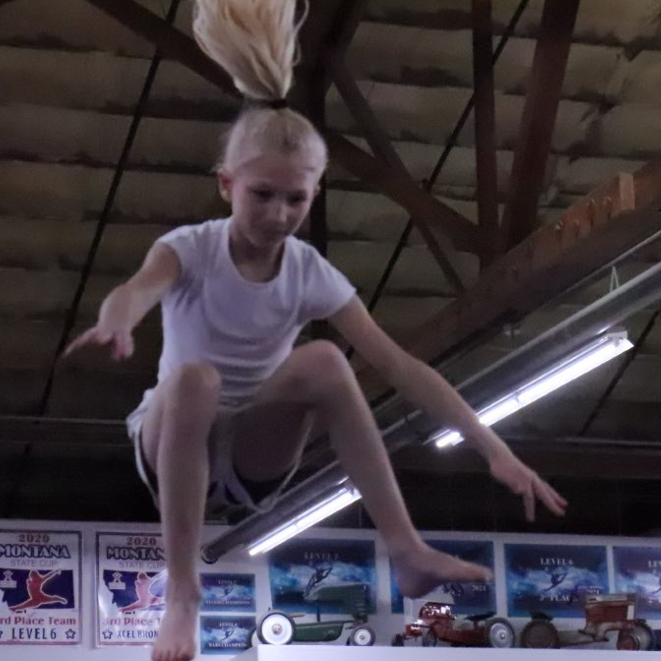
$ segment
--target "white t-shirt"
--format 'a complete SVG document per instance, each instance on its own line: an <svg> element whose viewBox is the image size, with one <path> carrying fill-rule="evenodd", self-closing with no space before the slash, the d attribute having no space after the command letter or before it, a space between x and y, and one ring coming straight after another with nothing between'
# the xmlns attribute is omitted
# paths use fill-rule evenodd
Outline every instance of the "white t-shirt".
<svg viewBox="0 0 661 661"><path fill-rule="evenodd" d="M327 318L345 306L355 294L355 287L311 246L292 236L286 238L279 274L269 282L251 282L242 277L231 258L229 248L230 218L179 227L158 239L175 250L181 265L181 275L162 299L163 346L158 373L158 383L183 364L197 362L213 365L222 377L221 404L232 408L247 405L262 384L290 354L299 332L311 320ZM130 434L140 429L153 389L146 392L140 405L127 419Z"/></svg>

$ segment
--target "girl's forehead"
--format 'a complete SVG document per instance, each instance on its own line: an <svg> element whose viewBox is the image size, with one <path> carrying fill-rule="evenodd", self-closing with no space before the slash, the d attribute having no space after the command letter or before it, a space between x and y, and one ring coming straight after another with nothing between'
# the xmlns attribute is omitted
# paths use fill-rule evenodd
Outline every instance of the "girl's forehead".
<svg viewBox="0 0 661 661"><path fill-rule="evenodd" d="M301 155L272 155L268 154L254 159L244 164L236 174L250 181L256 180L273 183L275 185L299 186L316 185L321 173L310 160Z"/></svg>

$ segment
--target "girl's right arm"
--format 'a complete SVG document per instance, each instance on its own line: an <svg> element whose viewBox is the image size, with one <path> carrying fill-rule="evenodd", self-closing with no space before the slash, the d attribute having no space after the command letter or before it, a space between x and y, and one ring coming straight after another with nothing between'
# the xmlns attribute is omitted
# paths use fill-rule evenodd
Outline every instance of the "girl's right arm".
<svg viewBox="0 0 661 661"><path fill-rule="evenodd" d="M113 359L117 360L131 357L134 347L132 333L133 329L160 300L179 276L181 269L180 261L173 249L162 243L154 243L138 272L127 281L113 290L104 300L100 309L97 324L75 339L66 349L65 356L82 347L92 345L111 345Z"/></svg>

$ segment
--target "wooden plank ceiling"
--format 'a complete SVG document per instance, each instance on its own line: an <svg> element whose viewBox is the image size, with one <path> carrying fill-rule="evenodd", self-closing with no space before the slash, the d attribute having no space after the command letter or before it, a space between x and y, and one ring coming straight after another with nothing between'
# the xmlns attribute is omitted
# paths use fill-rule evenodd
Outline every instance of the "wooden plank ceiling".
<svg viewBox="0 0 661 661"><path fill-rule="evenodd" d="M15 0L0 7L0 415L121 420L153 381L160 344L157 314L137 330L137 356L126 364L109 363L103 355L80 355L57 367L46 408L42 397L62 331L155 48L84 0ZM578 14L543 183L538 222L552 222L562 211L618 172L633 172L661 151L661 0L582 0ZM239 102L178 63L167 59L160 64L79 309L74 333L93 323L102 296L136 268L153 240L173 226L227 214L218 196L210 169L217 154L218 136L237 111ZM347 54L347 66L413 180L419 183L428 178L473 90L473 46L471 4L465 0L371 0ZM328 255L369 301L409 216L393 202L373 192L335 164L328 174ZM497 199L503 214L544 2L531 0L494 70ZM395 337L402 337L447 306L457 294L416 229L403 249L375 310L376 317ZM654 328L588 431L590 435L652 440L661 433L660 403L661 329ZM505 433L576 435L618 366L613 364L504 424ZM478 225L475 136L471 117L433 187L433 195ZM529 317L514 334L500 334L490 345L456 365L449 376L457 380L513 348L609 289L603 280ZM330 87L326 108L328 124L363 148L368 142L335 88ZM470 251L457 251L447 239L436 233L461 281L470 287L479 277L480 257ZM520 2L513 0L493 2L494 37L498 41ZM653 250L620 268L621 279L637 273L657 258ZM190 35L191 2L184 0L176 17L175 27ZM166 0L141 0L140 4L164 18L169 4ZM629 321L634 340L650 317L648 311Z"/></svg>

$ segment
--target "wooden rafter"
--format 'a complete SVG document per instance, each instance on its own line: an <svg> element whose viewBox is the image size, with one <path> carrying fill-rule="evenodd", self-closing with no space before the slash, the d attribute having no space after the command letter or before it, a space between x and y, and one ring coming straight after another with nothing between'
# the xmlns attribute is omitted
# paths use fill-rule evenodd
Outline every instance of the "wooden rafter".
<svg viewBox="0 0 661 661"><path fill-rule="evenodd" d="M498 182L494 77L493 49L492 45L493 35L491 0L472 0L473 36L473 56L475 103L475 132L478 212L480 227L486 238L488 249L483 253L482 266L488 265L495 257L498 246L499 219L498 214Z"/></svg>
<svg viewBox="0 0 661 661"><path fill-rule="evenodd" d="M511 175L509 192L502 225L502 238L505 249L509 249L527 237L535 229L539 200L543 190L544 178L553 135L566 67L580 0L546 0L541 22L539 35L529 80L528 91Z"/></svg>
<svg viewBox="0 0 661 661"><path fill-rule="evenodd" d="M435 225L451 239L458 250L479 253L483 250L482 238L477 227L465 219L462 215L433 196L421 190L415 183L403 178L397 170L384 165L379 161L332 129L328 129L324 134L330 152L340 164L373 189L384 194L409 212L412 216L429 218Z"/></svg>
<svg viewBox="0 0 661 661"><path fill-rule="evenodd" d="M369 145L376 156L383 159L391 167L399 172L401 177L415 186L415 183L359 88L355 80L347 68L341 53L332 53L327 59L329 69L332 80L356 121L363 131ZM442 248L429 225L427 217L413 217L413 221L420 232L430 251L456 292L463 292L465 288L451 261Z"/></svg>
<svg viewBox="0 0 661 661"><path fill-rule="evenodd" d="M462 348L496 333L504 324L518 321L541 305L548 302L599 271L616 262L635 248L661 234L661 162L652 162L632 175L621 174L574 205L555 223L542 227L486 269L479 280L467 293L445 308L413 333L404 344L416 356L427 362L435 362L457 352ZM383 384L371 370L365 369L359 372L360 381L372 399L383 394Z"/></svg>
<svg viewBox="0 0 661 661"><path fill-rule="evenodd" d="M367 0L323 0L323 11L318 9L320 5L313 0L310 6L310 14L300 33L300 43L302 56L300 65L297 72L295 96L303 96L301 108L306 108L308 88L313 84L320 71L326 69L325 53L331 51L343 53L352 40L365 12Z"/></svg>
<svg viewBox="0 0 661 661"><path fill-rule="evenodd" d="M405 208L412 215L429 217L432 222L452 240L457 249L473 252L480 252L481 242L477 228L463 216L426 193L414 184L402 179L398 172L370 155L336 132L327 129L323 134L327 141L331 158L353 175L365 181L371 186ZM130 29L157 46L162 54L180 62L228 94L238 95L228 76L199 50L193 40L167 24L160 18L132 0L86 0L96 7L115 18ZM323 12L323 5L317 2L312 7L318 6Z"/></svg>
<svg viewBox="0 0 661 661"><path fill-rule="evenodd" d="M96 7L156 46L163 55L176 60L228 94L238 95L230 76L199 50L194 40L170 25L157 15L132 0L86 0L91 4Z"/></svg>

